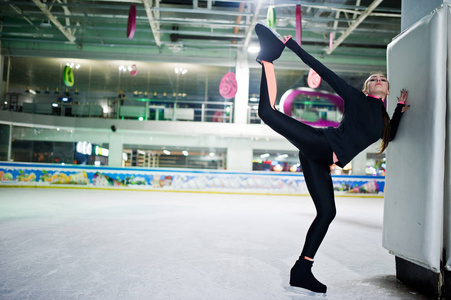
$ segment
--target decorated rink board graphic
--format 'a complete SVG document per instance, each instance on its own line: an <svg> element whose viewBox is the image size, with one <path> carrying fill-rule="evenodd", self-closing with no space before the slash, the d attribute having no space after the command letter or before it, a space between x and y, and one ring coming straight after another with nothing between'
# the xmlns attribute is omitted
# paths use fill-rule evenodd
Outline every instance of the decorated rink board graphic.
<svg viewBox="0 0 451 300"><path fill-rule="evenodd" d="M0 186L47 187L69 186L91 188L115 188L151 190L221 192L281 194L302 194L307 195L308 191L302 173L237 172L165 169L121 168L52 165L17 163L0 163ZM385 186L385 178L380 176L333 176L335 194L368 194L375 195L382 194Z"/></svg>

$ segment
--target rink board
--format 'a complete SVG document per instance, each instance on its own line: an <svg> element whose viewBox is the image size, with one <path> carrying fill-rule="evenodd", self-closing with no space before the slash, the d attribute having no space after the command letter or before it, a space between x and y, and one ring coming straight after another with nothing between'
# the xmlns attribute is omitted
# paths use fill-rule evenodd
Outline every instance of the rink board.
<svg viewBox="0 0 451 300"><path fill-rule="evenodd" d="M425 267L439 273L443 243L444 203L446 120L446 106L447 66L447 32L449 11L447 7L437 10L425 17L389 44L387 52L388 60L388 72L391 94L389 100L389 112L394 110L401 89L405 88L409 93L408 102L411 106L402 119L395 139L387 149L387 164L384 215L383 246L397 256Z"/></svg>
<svg viewBox="0 0 451 300"><path fill-rule="evenodd" d="M142 190L175 191L215 192L231 193L309 195L302 173L247 172L236 172L201 170L172 169L118 168L81 166L73 165L68 166L44 164L12 163L0 162L0 186L35 187L64 187L125 189ZM383 197L385 182L385 176L353 176L341 175L339 176L332 176L336 195L362 195Z"/></svg>

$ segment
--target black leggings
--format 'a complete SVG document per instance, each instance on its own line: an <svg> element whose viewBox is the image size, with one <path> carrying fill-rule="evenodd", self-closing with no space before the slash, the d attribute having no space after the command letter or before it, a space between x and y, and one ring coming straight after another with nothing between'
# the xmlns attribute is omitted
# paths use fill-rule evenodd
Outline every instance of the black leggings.
<svg viewBox="0 0 451 300"><path fill-rule="evenodd" d="M260 93L260 99L258 111L260 118L269 126L284 137L299 149L299 156L304 175L305 181L316 208L317 214L308 231L301 257L307 256L313 259L328 229L329 225L335 217L336 213L333 185L330 170L330 166L333 162L333 151L326 139L322 130L308 125L298 121L272 108L270 104L267 82L264 67L262 67L262 73Z"/></svg>

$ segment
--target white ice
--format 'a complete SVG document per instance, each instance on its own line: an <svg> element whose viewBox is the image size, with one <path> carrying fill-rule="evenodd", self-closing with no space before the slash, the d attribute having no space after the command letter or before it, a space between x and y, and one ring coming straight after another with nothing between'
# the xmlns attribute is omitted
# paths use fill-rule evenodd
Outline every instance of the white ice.
<svg viewBox="0 0 451 300"><path fill-rule="evenodd" d="M160 192L120 191L71 189L11 189L1 188L0 193L0 299L228 299L312 299L308 296L287 292L290 269L300 253L307 229L314 217L314 208L310 197ZM383 208L383 198L349 198L337 197L337 215L315 259L313 270L316 277L328 286L327 297L318 299L427 299L396 281L394 257L381 247Z"/></svg>

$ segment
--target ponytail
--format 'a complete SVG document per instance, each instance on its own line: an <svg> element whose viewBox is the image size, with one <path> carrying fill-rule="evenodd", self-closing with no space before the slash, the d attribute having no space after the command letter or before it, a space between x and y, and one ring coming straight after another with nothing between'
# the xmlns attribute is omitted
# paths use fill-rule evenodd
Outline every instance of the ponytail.
<svg viewBox="0 0 451 300"><path fill-rule="evenodd" d="M383 105L382 107L381 105L381 112L383 116L384 129L383 130L382 140L381 144L379 148L380 152L377 154L380 154L387 148L390 141L390 119L386 110Z"/></svg>

